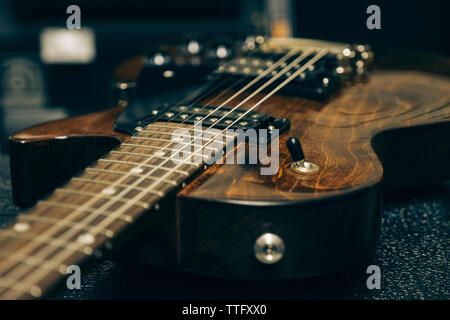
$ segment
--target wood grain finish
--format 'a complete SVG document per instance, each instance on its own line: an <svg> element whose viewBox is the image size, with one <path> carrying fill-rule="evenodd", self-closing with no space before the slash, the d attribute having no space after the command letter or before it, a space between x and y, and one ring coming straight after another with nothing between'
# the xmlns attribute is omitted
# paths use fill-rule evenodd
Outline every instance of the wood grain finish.
<svg viewBox="0 0 450 320"><path fill-rule="evenodd" d="M259 168L225 165L213 169L214 173L194 190L190 190L190 195L197 197L234 200L273 201L294 201L316 199L374 185L381 182L383 175L383 168L371 145L374 137L387 130L437 124L442 123L449 127L450 113L450 82L448 78L417 72L387 71L378 71L371 74L369 82L345 88L341 94L327 103L322 104L295 98L278 96L270 98L261 108L262 112L291 119L291 130L280 138L280 173L275 176L259 176ZM301 141L307 160L315 163L320 166L320 172L314 176L307 176L295 173L289 167L291 161L285 143L288 136L297 136ZM417 140L416 150L411 150L411 162L415 162L415 157L427 152ZM441 147L444 152L449 149L448 142L442 139L431 142ZM448 176L448 172L441 172L442 177ZM431 158L436 156L428 153L427 157ZM409 174L420 174L420 172L412 172ZM249 103L245 106L250 107L253 103Z"/></svg>
<svg viewBox="0 0 450 320"><path fill-rule="evenodd" d="M448 78L419 72L389 71L375 71L367 83L346 88L328 103L315 103L300 99L277 96L270 99L261 107L260 111L289 118L291 122L291 130L280 138L280 172L275 176L260 176L258 166L215 165L180 193L178 217L179 223L179 265L186 271L214 276L266 280L299 278L323 275L354 266L366 260L374 250L379 230L382 191L416 186L450 179L448 163L450 159L450 82ZM252 248L255 240L265 232L275 233L283 239L287 248L284 258L275 265L261 265L254 257ZM317 175L304 175L293 172L285 142L289 136L296 136L301 140L307 160L318 164L321 169Z"/></svg>
<svg viewBox="0 0 450 320"><path fill-rule="evenodd" d="M15 203L22 207L28 207L59 185L117 145L128 136L114 131L114 121L125 106L119 106L110 110L77 117L49 122L31 127L13 134L10 138L10 158L13 198Z"/></svg>
<svg viewBox="0 0 450 320"><path fill-rule="evenodd" d="M52 121L37 125L19 131L13 134L10 138L10 140L24 143L35 141L41 141L55 139L62 139L72 137L100 136L113 137L121 141L128 135L114 131L114 122L126 105L122 105L107 111L98 112L86 115L59 120Z"/></svg>

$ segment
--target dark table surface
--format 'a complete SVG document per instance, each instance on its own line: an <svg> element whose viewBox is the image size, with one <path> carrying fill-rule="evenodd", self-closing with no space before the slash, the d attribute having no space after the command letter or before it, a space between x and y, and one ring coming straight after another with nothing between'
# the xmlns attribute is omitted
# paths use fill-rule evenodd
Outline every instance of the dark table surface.
<svg viewBox="0 0 450 320"><path fill-rule="evenodd" d="M362 265L338 274L312 279L275 282L255 282L220 280L189 275L148 267L138 267L116 255L110 259L95 263L87 270L82 270L82 288L78 290L65 289L56 294L56 299L242 299L417 299L450 299L449 244L450 183L440 185L394 193L385 196L381 232L374 258ZM9 171L9 158L3 154L0 158L0 227L6 224L23 210L14 205L11 198L11 189ZM378 265L381 270L381 289L369 290L366 286L366 267L373 264Z"/></svg>

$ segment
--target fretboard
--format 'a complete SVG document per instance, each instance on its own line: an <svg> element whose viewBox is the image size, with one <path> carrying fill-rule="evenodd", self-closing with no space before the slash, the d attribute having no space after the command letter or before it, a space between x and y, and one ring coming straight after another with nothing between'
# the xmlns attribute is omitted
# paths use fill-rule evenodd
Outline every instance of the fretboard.
<svg viewBox="0 0 450 320"><path fill-rule="evenodd" d="M193 175L202 165L194 160L194 155L186 160L174 160L171 155L184 145L182 134L179 140L173 130L183 128L192 128L192 125L156 122L143 128L138 128L139 132L90 166L62 187L57 189L25 214L21 214L10 227L0 230L0 299L37 298L43 295L66 275L68 265L79 264L92 256L101 256L103 251L111 248L116 237L142 215L151 210L159 210L159 201ZM193 143L208 149L212 152L222 152L223 146L211 145L198 139ZM190 149L195 153L195 148Z"/></svg>

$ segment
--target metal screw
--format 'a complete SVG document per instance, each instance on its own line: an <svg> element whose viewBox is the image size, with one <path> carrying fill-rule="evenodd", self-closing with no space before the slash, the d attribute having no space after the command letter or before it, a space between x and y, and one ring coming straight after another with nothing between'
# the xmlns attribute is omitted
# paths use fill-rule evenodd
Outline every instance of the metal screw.
<svg viewBox="0 0 450 320"><path fill-rule="evenodd" d="M254 252L256 259L262 263L267 264L273 264L279 261L283 257L285 246L283 241L278 235L270 233L265 233L258 238L255 242L254 247Z"/></svg>

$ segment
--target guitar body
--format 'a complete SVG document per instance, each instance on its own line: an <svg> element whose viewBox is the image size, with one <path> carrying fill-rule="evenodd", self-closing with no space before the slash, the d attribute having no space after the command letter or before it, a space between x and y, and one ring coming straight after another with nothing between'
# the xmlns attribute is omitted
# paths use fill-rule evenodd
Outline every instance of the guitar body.
<svg viewBox="0 0 450 320"><path fill-rule="evenodd" d="M428 70L396 70L378 64L367 80L344 88L324 103L280 94L271 97L257 109L268 114L289 119L291 123L289 131L280 136L280 171L274 176L261 176L258 165L215 164L191 181L172 198L164 200L159 211L146 218L145 230L127 254L142 262L207 275L245 279L276 279L299 278L327 274L356 265L369 257L375 246L381 222L382 192L439 182L450 178L450 80L447 75L439 75ZM23 130L11 136L11 167L15 202L22 206L28 206L124 140L129 136L114 131L114 121L125 106L120 106L110 110L84 116L46 123ZM264 233L272 233L281 237L285 245L285 254L277 264L264 264L255 259L254 248L255 240ZM285 143L289 136L297 136L302 144L306 159L318 165L320 169L316 175L300 175L290 167L292 161ZM259 93L241 108L247 109L263 95ZM222 102L234 92L226 92L215 104ZM448 70L449 62L443 59L444 66L441 70ZM128 70L128 74L136 73L135 67ZM127 74L127 69L122 67L122 73Z"/></svg>

